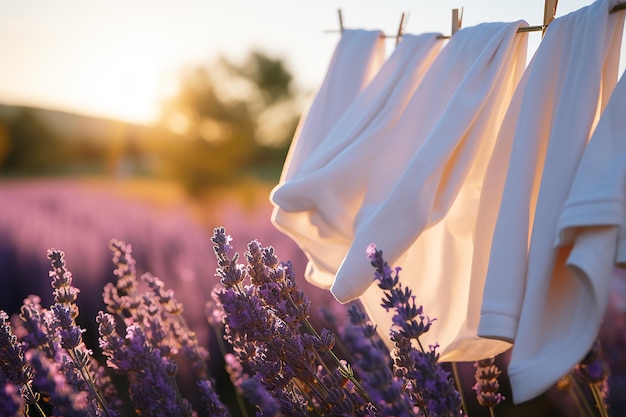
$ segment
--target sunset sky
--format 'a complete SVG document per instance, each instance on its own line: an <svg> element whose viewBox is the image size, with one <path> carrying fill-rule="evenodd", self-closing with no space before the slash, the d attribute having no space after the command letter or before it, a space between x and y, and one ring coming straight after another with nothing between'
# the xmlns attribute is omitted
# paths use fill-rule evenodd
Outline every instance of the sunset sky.
<svg viewBox="0 0 626 417"><path fill-rule="evenodd" d="M403 12L407 12L406 33L439 32L450 34L452 8L464 7L463 26L467 27L486 21L509 21L523 19L532 25L540 24L543 16L543 1L457 0L453 1L357 0L238 0L226 1L204 0L113 0L88 2L76 0L22 0L0 2L0 103L31 105L149 124L157 119L160 100L175 91L178 73L187 65L209 63L217 56L224 55L235 61L242 59L253 47L285 60L301 89L314 89L321 81L340 35L328 32L339 28L337 9L342 9L345 27L379 29L395 35ZM557 17L591 3L591 0L560 0ZM540 34L530 34L531 50L539 44ZM394 48L390 40L387 52Z"/></svg>

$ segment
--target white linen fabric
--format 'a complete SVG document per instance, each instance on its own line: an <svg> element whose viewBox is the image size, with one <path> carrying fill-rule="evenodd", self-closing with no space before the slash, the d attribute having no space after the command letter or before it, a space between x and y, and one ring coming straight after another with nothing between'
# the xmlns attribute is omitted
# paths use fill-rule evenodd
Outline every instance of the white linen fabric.
<svg viewBox="0 0 626 417"><path fill-rule="evenodd" d="M401 284L411 288L428 316L438 318L430 330L419 338L424 346L439 344L442 361L457 360L474 360L499 353L510 347L506 342L477 338L478 308L471 311L471 304L480 302L482 282L472 282L471 268L474 245L474 228L484 175L502 119L526 64L527 36L516 32L526 22L488 23L466 28L456 33L441 53L415 94L394 131L394 135L376 143L373 152L363 156L362 145L344 158L345 170L334 178L351 178L349 192L342 191L342 196L354 194L354 188L360 190L366 197L356 196L355 201L363 201L354 222L354 240L336 275L331 291L343 303L358 296L387 341L392 313L384 311L380 306L382 291L372 283L373 272L365 256L365 248L373 242L381 249L390 265L401 266ZM368 179L354 187L354 177ZM322 207L337 207L324 198ZM398 142L411 144L401 146L402 152L396 152ZM361 152L356 164L349 160ZM476 316L468 321L467 312L472 312Z"/></svg>
<svg viewBox="0 0 626 417"><path fill-rule="evenodd" d="M302 206L301 195L308 192L315 193L306 197L315 199L317 191L305 185L316 172L352 144L357 137L374 135L381 139L390 132L392 126L402 113L409 99L439 52L443 41L439 34L410 35L406 34L385 62L376 76L335 123L332 129L323 129L307 120L304 124L293 152L288 156L287 163L292 169L273 190L271 197L274 207L271 219L275 225L299 244L309 259L306 276L309 281L323 288L329 288L339 265L353 237L349 228L327 228L319 224L317 211ZM336 186L332 179L327 185L313 182L315 187L330 188ZM303 157L296 160L294 156L298 150ZM304 138L307 139L306 152L303 151ZM329 111L324 107L320 107L318 112ZM340 181L343 187L346 182Z"/></svg>
<svg viewBox="0 0 626 417"><path fill-rule="evenodd" d="M327 134L358 95L365 88L378 72L385 59L385 44L384 33L380 31L353 29L344 29L340 39L334 51L324 79L301 117L289 150L281 175L281 183L291 177L297 172L300 163L308 158L312 151L318 147L320 138Z"/></svg>
<svg viewBox="0 0 626 417"><path fill-rule="evenodd" d="M372 284L373 270L367 260L365 250L374 241L383 250L387 260L404 268L402 283L413 288L426 312L439 319L422 341L425 345L439 343L446 358L471 360L484 357L482 352L447 351L465 320L469 301L476 294L469 294L473 223L484 172L503 115L525 66L527 36L516 31L524 22L511 23L486 23L458 31L439 55L411 96L391 95L380 111L369 116L369 123L349 131L339 122L333 132L339 137L333 150L319 158L311 157L310 174L284 184L273 193L273 199L283 212L305 212L311 228L332 243L321 247L312 272L314 282L332 282L331 292L343 303L359 296L387 342L392 316L380 307L381 295ZM484 340L487 351L499 352L509 346L506 342ZM326 273L322 279L314 278L321 270ZM399 95L406 90L395 88Z"/></svg>
<svg viewBox="0 0 626 417"><path fill-rule="evenodd" d="M611 236L612 249L601 255L607 255L611 262L602 262L598 267L610 267L615 264L623 268L625 259L620 256L623 252L624 236L626 229L626 120L623 113L626 108L626 76L623 76L615 88L595 130L585 149L574 178L572 185L557 222L557 234L556 245L562 247L574 245L566 264L577 269L578 273L582 274L582 281L588 281L595 287L603 287L592 291L598 295L608 293L606 286L610 285L609 274L594 274L593 261L601 253L581 245L584 234L606 233ZM592 262L589 266L587 260Z"/></svg>
<svg viewBox="0 0 626 417"><path fill-rule="evenodd" d="M510 109L510 122L504 125L513 140L509 165L493 237L478 332L480 336L514 342L508 373L515 403L528 400L546 391L582 359L591 346L597 330L593 310L595 292L588 282L565 265L572 245L554 247L557 222L584 149L599 115L615 85L623 24L623 14L608 14L615 1L599 0L591 5L553 21L527 69ZM608 233L615 242L616 231L601 227L578 234L579 248L605 241ZM600 253L596 261L603 261Z"/></svg>

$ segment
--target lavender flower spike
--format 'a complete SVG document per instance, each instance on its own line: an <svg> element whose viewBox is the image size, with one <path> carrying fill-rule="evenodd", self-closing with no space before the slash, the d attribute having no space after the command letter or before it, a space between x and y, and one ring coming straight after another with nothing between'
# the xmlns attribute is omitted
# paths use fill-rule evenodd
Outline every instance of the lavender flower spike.
<svg viewBox="0 0 626 417"><path fill-rule="evenodd" d="M66 266L64 251L49 249L48 258L51 262L52 270L48 273L52 279L53 294L55 303L50 309L52 313L53 321L49 330L49 334L59 340L62 348L67 352L62 354L61 358L62 364L61 368L67 379L77 391L86 391L89 403L88 407L94 415L110 417L115 411L110 409L96 384L93 369L95 361L92 357L92 351L88 349L83 342L82 337L83 330L77 325L75 320L78 316L79 310L75 302L80 291L72 285L72 275Z"/></svg>
<svg viewBox="0 0 626 417"><path fill-rule="evenodd" d="M109 244L109 246L113 253L113 262L116 266L114 273L117 278L116 288L125 294L133 294L137 286L135 261L132 255L132 248L130 244L116 239L112 239Z"/></svg>
<svg viewBox="0 0 626 417"><path fill-rule="evenodd" d="M26 361L21 344L13 333L9 321L8 315L4 310L0 310L0 380L7 380L20 388L20 392L26 403L27 404L36 404L37 396L33 391L32 386L34 375L33 371ZM39 409L42 416L44 412Z"/></svg>
<svg viewBox="0 0 626 417"><path fill-rule="evenodd" d="M495 364L495 357L490 357L490 358L479 360L474 363L475 370L475 379L476 383L473 387L473 389L476 393L477 399L480 405L491 409L502 402L505 398L502 394L498 392L500 385L498 381L501 372Z"/></svg>
<svg viewBox="0 0 626 417"><path fill-rule="evenodd" d="M390 337L395 346L394 351L395 355L394 366L395 375L403 381L403 387L405 391L413 400L420 410L425 409L425 414L431 417L449 417L462 415L460 410L462 401L449 372L445 371L438 362L439 356L436 350L439 345L429 346L429 350L425 350L419 339L420 335L428 331L434 320L424 315L422 306L417 306L416 299L410 288L403 288L399 278L400 267L393 270L383 258L383 253L372 243L367 249L367 255L376 272L374 278L384 294L381 306L388 311L393 309L395 312L392 318L393 327L390 331ZM420 346L418 351L413 345L413 339Z"/></svg>
<svg viewBox="0 0 626 417"><path fill-rule="evenodd" d="M371 244L367 249L367 255L372 265L376 270L374 279L377 281L377 285L384 291L385 297L380 305L388 311L392 309L396 312L392 318L392 323L399 328L399 332L405 337L409 339L414 339L420 344L419 338L423 333L427 332L435 319L431 319L423 314L423 307L416 304L415 297L410 288L403 288L399 280L400 267L395 268L395 273L384 259L382 251L377 249L375 245ZM425 349L420 345L421 351ZM415 319L419 318L419 322Z"/></svg>
<svg viewBox="0 0 626 417"><path fill-rule="evenodd" d="M255 378L277 402L266 402L263 395L256 397L262 404L279 405L281 415L298 416L307 416L307 408L315 409L320 415L345 415L364 416L370 401L369 396L354 377L349 367L335 356L331 349L335 340L329 331L317 332L309 322L309 301L298 287L291 266L280 262L272 247L265 248L257 241L250 242L245 256L247 267L237 263L238 257L236 253L231 257L228 253L231 249L230 240L223 228L216 228L212 239L218 263L217 274L223 287L213 292L216 300L224 311L225 338L233 347L234 352L240 360L249 364ZM329 356L335 363L335 367L328 366L323 360Z"/></svg>

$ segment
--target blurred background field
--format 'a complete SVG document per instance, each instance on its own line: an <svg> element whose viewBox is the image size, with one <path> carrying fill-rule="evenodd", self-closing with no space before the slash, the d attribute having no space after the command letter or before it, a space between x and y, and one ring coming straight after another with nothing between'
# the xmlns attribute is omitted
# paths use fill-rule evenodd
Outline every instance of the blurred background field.
<svg viewBox="0 0 626 417"><path fill-rule="evenodd" d="M303 269L303 255L293 243L270 225L269 192L277 180L302 107L302 93L293 88L293 78L281 60L253 50L244 63L238 66L222 58L207 66L197 66L181 71L179 92L162 103L162 115L156 124L146 125L38 108L0 105L0 255L2 259L3 305L10 302L13 311L28 293L47 289L46 249L53 247L66 251L70 265L74 265L77 282L87 298L99 297L102 286L112 268L107 246L111 238L125 240L134 247L140 263L148 270L168 280L180 275L207 291L190 291L191 295L206 297L213 282L214 264L209 238L214 227L225 225L243 246L253 237L283 247L286 256Z"/></svg>
<svg viewBox="0 0 626 417"><path fill-rule="evenodd" d="M160 120L152 124L140 124L55 110L15 105L0 105L0 307L10 314L18 312L24 298L30 294L39 294L45 307L52 303L47 248L63 249L76 286L81 290L77 303L80 309L78 321L87 331L85 338L87 345L97 351L96 313L103 309L102 292L104 284L115 280L108 243L113 238L132 244L138 274L149 272L161 278L183 304L185 317L201 343L212 352L211 366L227 403L230 395L217 337L206 320L205 304L218 281L215 275L216 262L210 239L214 227L224 226L234 238L235 249L243 254L249 241L256 238L266 245L273 245L282 260L291 260L298 275L303 276L306 259L295 243L274 228L270 221L271 206L268 198L271 188L277 183L286 153L304 103L304 93L295 89L292 76L281 59L253 51L243 63L236 65L221 58L210 64L181 69L179 92L162 103ZM301 279L300 284L317 305L327 305L332 299L329 293L309 285Z"/></svg>

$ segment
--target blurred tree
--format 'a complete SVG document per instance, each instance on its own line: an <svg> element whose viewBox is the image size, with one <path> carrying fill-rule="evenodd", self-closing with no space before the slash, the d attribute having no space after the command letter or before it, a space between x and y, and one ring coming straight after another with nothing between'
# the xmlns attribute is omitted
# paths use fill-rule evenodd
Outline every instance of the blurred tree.
<svg viewBox="0 0 626 417"><path fill-rule="evenodd" d="M208 66L200 66L183 71L178 93L163 106L162 125L171 132L173 137L161 149L164 170L163 174L181 181L191 193L197 194L211 185L231 183L247 175L262 175L277 179L302 108L292 85L293 78L282 60L273 58L254 50L242 64L235 64L223 58Z"/></svg>
<svg viewBox="0 0 626 417"><path fill-rule="evenodd" d="M0 122L0 173L5 161L8 156L10 148L10 138L8 132L8 127L4 122Z"/></svg>
<svg viewBox="0 0 626 417"><path fill-rule="evenodd" d="M257 51L253 51L248 58L246 63L243 67L230 66L232 72L252 81L258 88L262 94L266 104L271 105L278 102L283 99L289 99L292 95L292 82L293 78L285 66L283 61L271 58L262 53Z"/></svg>
<svg viewBox="0 0 626 417"><path fill-rule="evenodd" d="M71 152L67 144L47 129L29 109L22 109L19 114L8 123L7 136L8 147L0 171L13 175L38 175L62 172L71 160Z"/></svg>

